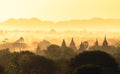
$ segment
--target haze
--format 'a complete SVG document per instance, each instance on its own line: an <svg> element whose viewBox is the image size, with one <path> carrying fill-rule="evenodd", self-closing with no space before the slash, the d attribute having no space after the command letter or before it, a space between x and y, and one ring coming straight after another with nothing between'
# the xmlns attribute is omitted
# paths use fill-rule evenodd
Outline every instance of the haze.
<svg viewBox="0 0 120 74"><path fill-rule="evenodd" d="M62 21L54 23L55 22L49 21L43 21L36 18L26 19L25 18L23 19L24 18L18 19L12 18L10 19L9 19L3 22L0 22L0 29L3 30L22 30L27 31L25 30L44 31L50 31L51 29L55 29L57 31L81 31L86 30L90 32L90 31L95 32L95 31L110 32L120 32L120 19L106 19L98 18L94 18L87 20L74 20Z"/></svg>
<svg viewBox="0 0 120 74"><path fill-rule="evenodd" d="M2 45L2 41L7 40L8 43L16 40L20 38L20 37L24 37L26 42L26 43L30 45L31 43L38 42L38 43L44 39L50 41L51 43L58 44L60 45L63 39L66 39L66 41L68 44L72 37L75 39L77 47L78 46L79 46L81 41L85 41L86 40L90 41L90 44L93 44L96 39L96 38L101 41L100 44L106 35L108 39L110 44L115 44L114 40L117 42L120 36L120 0L0 0L0 35L1 33L0 39L1 41L0 42ZM32 47L35 48L36 46Z"/></svg>
<svg viewBox="0 0 120 74"><path fill-rule="evenodd" d="M42 20L47 20L56 22L57 21L69 20L74 19L89 19L94 17L107 18L120 18L120 0L0 0L0 21L7 20L5 19L12 18L29 18L34 17L38 18Z"/></svg>

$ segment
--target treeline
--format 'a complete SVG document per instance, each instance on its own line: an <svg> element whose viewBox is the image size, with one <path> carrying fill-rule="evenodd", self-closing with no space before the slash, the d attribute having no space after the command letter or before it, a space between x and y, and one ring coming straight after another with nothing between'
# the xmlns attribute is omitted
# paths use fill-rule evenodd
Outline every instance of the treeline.
<svg viewBox="0 0 120 74"><path fill-rule="evenodd" d="M112 56L105 52L101 51L85 51L78 54L75 53L72 49L68 48L59 48L61 47L54 45L50 45L52 46L49 46L47 51L45 51L46 56L39 55L35 55L37 54L28 51L14 52L10 52L9 49L5 49L0 51L0 74L89 74L118 74L119 70L118 65L116 61ZM86 73L87 72L89 73Z"/></svg>
<svg viewBox="0 0 120 74"><path fill-rule="evenodd" d="M3 55L0 56L0 61L1 69L0 67L1 72L0 74L54 74L56 67L55 63L51 60L49 59L47 59L44 57L36 55L34 53L27 51L18 52L14 52L12 53L6 50L7 51L3 50L5 51Z"/></svg>

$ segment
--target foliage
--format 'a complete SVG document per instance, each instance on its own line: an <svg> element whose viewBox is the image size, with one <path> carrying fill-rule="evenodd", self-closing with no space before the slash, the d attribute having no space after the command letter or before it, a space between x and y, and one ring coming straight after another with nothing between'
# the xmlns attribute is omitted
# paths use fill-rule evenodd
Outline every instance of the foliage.
<svg viewBox="0 0 120 74"><path fill-rule="evenodd" d="M95 66L93 67L98 67L103 70L104 73L107 74L117 74L118 69L118 65L114 59L113 58L113 57L106 53L101 51L87 51L85 52L84 52L78 55L70 61L70 64L71 70L73 73L74 74L75 73L76 74L77 71L81 71L79 70L82 69L82 68L90 66L90 67Z"/></svg>
<svg viewBox="0 0 120 74"><path fill-rule="evenodd" d="M55 45L50 45L47 49L45 53L47 55L45 56L51 59L57 60L61 58L61 50L59 46Z"/></svg>
<svg viewBox="0 0 120 74"><path fill-rule="evenodd" d="M2 64L5 69L5 72L8 74L54 74L56 70L55 71L56 67L55 64L52 60L48 59L44 58L46 57L39 56L27 51L24 51L20 52L16 52L8 54L3 55L5 56L0 56L0 61L3 60L3 64L1 61L0 64Z"/></svg>

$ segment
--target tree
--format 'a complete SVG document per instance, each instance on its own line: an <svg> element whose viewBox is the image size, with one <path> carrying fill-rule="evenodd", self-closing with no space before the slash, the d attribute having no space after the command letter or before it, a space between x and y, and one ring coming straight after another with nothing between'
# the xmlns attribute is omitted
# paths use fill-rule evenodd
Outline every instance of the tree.
<svg viewBox="0 0 120 74"><path fill-rule="evenodd" d="M21 43L17 41L12 43L12 48L13 46L14 50L21 51L26 48L28 47L26 43L22 43L21 41Z"/></svg>
<svg viewBox="0 0 120 74"><path fill-rule="evenodd" d="M90 69L91 72L94 68L95 71L101 71L105 74L118 74L118 64L116 62L113 57L106 53L102 51L87 51L85 52L84 52L78 55L70 61L71 72L74 74L78 74L81 73L82 74L83 70L85 70L83 74L84 74L86 70L87 73Z"/></svg>
<svg viewBox="0 0 120 74"><path fill-rule="evenodd" d="M39 41L38 45L41 49L42 50L47 50L47 46L48 48L51 44L49 41L45 40L44 40L40 42Z"/></svg>
<svg viewBox="0 0 120 74"><path fill-rule="evenodd" d="M72 58L76 55L74 50L72 48L68 47L64 47L63 49L62 47L62 59L70 60Z"/></svg>
<svg viewBox="0 0 120 74"><path fill-rule="evenodd" d="M62 53L61 48L57 45L50 45L47 49L45 53L47 55L45 56L51 59L56 60L57 60L61 58L62 54L60 53Z"/></svg>
<svg viewBox="0 0 120 74"><path fill-rule="evenodd" d="M6 74L3 67L1 65L0 68L0 74Z"/></svg>
<svg viewBox="0 0 120 74"><path fill-rule="evenodd" d="M3 65L5 69L5 72L8 74L55 74L57 67L56 69L56 64L51 60L44 57L39 56L34 54L34 53L27 51L23 51L21 52L16 52L4 55L4 58L1 58L0 60L4 60L5 62L6 65ZM7 62L5 60L8 59Z"/></svg>
<svg viewBox="0 0 120 74"><path fill-rule="evenodd" d="M22 73L20 74L55 74L56 71L56 67L54 62L41 56L30 56L29 59L25 60L26 59L22 59L20 63L21 64L20 68L21 66ZM23 62L23 60L24 60L24 61Z"/></svg>

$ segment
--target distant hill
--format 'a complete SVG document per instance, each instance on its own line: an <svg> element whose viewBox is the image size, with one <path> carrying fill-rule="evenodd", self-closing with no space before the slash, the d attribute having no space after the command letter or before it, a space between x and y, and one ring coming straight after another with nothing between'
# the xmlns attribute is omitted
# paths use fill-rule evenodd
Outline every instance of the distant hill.
<svg viewBox="0 0 120 74"><path fill-rule="evenodd" d="M0 29L16 29L20 30L18 29L22 30L20 29L25 30L50 30L51 28L55 28L57 30L80 30L85 28L89 30L108 30L115 31L113 30L117 31L120 31L119 29L120 27L120 19L106 19L98 18L94 18L87 20L76 20L62 21L54 23L55 22L47 21L42 21L36 18L26 19L22 18L20 19L16 19L10 18L12 19L9 19L5 21L0 23Z"/></svg>
<svg viewBox="0 0 120 74"><path fill-rule="evenodd" d="M17 30L21 29L19 30L23 29L21 30L28 29L26 30L33 29L35 30L35 29L39 30L43 29L42 30L46 28L49 28L53 26L53 23L49 21L42 21L36 18L26 19L22 18L20 19L16 19L10 18L12 19L9 19L5 21L0 23L0 27L4 27L6 29L19 29Z"/></svg>
<svg viewBox="0 0 120 74"><path fill-rule="evenodd" d="M97 18L93 18L89 20L74 20L66 21L58 22L56 23L56 27L63 28L70 28L71 30L74 29L78 29L78 30L82 28L83 29L84 28L92 30L96 29L94 30L106 30L104 29L109 30L119 30L120 28L120 19L107 19Z"/></svg>

